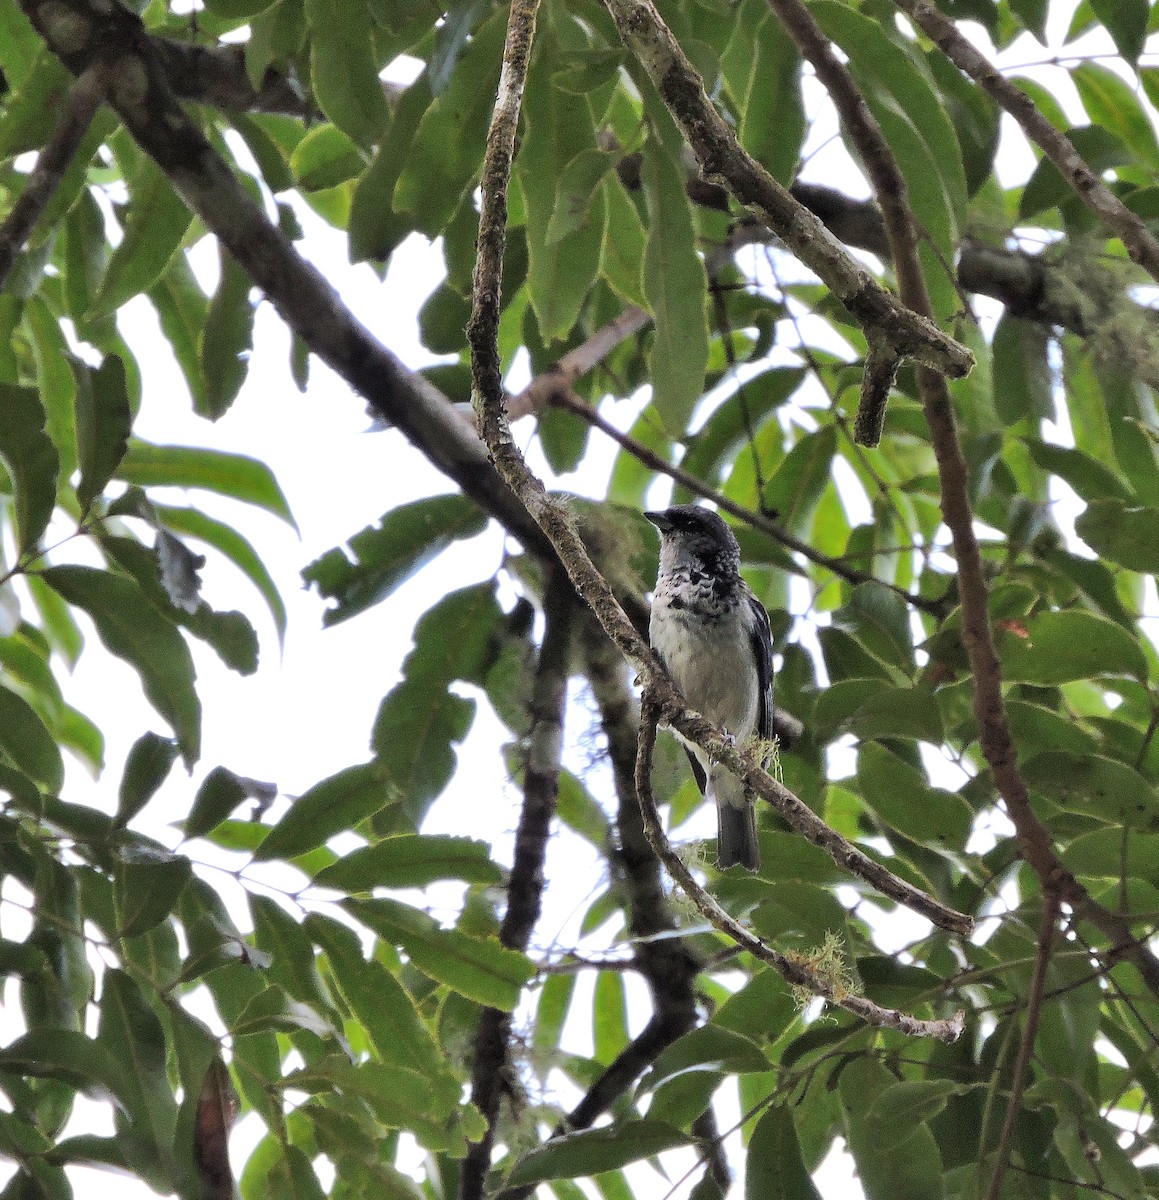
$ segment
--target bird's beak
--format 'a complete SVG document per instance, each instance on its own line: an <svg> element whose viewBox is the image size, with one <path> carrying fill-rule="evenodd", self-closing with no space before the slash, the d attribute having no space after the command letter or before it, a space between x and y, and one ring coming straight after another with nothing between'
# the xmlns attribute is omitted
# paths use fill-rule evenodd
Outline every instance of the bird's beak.
<svg viewBox="0 0 1159 1200"><path fill-rule="evenodd" d="M643 512L644 517L655 526L663 533L670 531L673 527L671 522L663 511Z"/></svg>

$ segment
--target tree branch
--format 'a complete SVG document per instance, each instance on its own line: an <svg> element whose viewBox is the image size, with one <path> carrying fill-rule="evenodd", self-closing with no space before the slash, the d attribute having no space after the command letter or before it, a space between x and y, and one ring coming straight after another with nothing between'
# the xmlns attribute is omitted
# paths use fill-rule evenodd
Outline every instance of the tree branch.
<svg viewBox="0 0 1159 1200"><path fill-rule="evenodd" d="M958 30L953 22L926 0L895 0L898 5L957 68L974 80L990 97L1016 120L1028 138L1038 145L1082 202L1123 242L1131 258L1159 282L1159 244L1140 217L1129 210L1084 161L1068 137L1052 125L1027 94L1006 78Z"/></svg>
<svg viewBox="0 0 1159 1200"><path fill-rule="evenodd" d="M987 1200L998 1200L1008 1162L1015 1124L1020 1111L1042 1007L1046 973L1050 958L1058 912L1058 896L1051 890L1044 890L1042 897L1042 911L1035 960L1027 1003L1026 1024L1014 1067L1012 1087L997 1148L993 1172L987 1194Z"/></svg>
<svg viewBox="0 0 1159 1200"><path fill-rule="evenodd" d="M616 1056L552 1135L587 1128L614 1104L665 1048L697 1025L695 982L702 965L685 940L674 936L679 926L663 888L659 863L646 838L635 791L634 774L639 722L638 707L629 687L624 660L591 613L585 610L578 629L585 671L598 707L612 770L617 803L618 842L612 857L625 898L626 921L634 949L633 966L648 983L654 1014L642 1032ZM728 1179L728 1168L718 1139L713 1143L708 1126L702 1127L710 1169L718 1179ZM504 1190L502 1200L518 1200L531 1194L533 1187Z"/></svg>
<svg viewBox="0 0 1159 1200"><path fill-rule="evenodd" d="M1057 857L1050 834L1033 809L1019 765L1003 698L1001 671L988 612L988 585L975 530L968 490L968 470L961 447L951 397L944 377L926 368L918 368L917 379L939 471L943 519L953 538L962 614L962 640L974 677L974 712L979 724L981 748L1015 829L1023 856L1038 876L1044 892L1054 892L1076 912L1112 938L1117 952L1132 960L1154 993L1159 996L1159 959L1131 933L1128 919L1099 905ZM830 93L843 124L856 144L878 197L890 196L881 209L903 300L916 312L932 316L932 308L919 263L915 225L907 210L904 178L886 139L866 105L847 67L837 60L819 27L799 0L769 0L778 10L791 14L790 32ZM905 0L924 10L926 0ZM935 13L934 24L949 22Z"/></svg>
<svg viewBox="0 0 1159 1200"><path fill-rule="evenodd" d="M735 133L707 98L702 80L649 0L604 0L625 43L646 70L685 135L707 178L723 180L739 201L755 210L803 263L811 267L866 331L873 329L891 345L898 356L909 357L956 378L966 374L973 365L973 355L926 318L907 309L860 265L814 215L801 205L740 147Z"/></svg>
<svg viewBox="0 0 1159 1200"><path fill-rule="evenodd" d="M956 1041L964 1029L964 1015L960 1011L951 1018L926 1021L880 1006L864 997L850 994L838 980L820 973L802 959L787 956L767 944L731 917L698 882L667 840L662 827L651 784L651 761L658 723L665 709L646 685L641 707L641 726L635 776L637 794L643 815L644 828L653 849L706 920L745 950L774 967L789 983L850 1012L876 1028L892 1028L911 1036L932 1037L945 1042Z"/></svg>
<svg viewBox="0 0 1159 1200"><path fill-rule="evenodd" d="M623 433L569 389L554 391L551 397L551 404L575 414L617 442L642 464L666 475L693 493L714 502L717 507L765 534L787 548L852 584L877 583L893 591L914 607L941 620L946 614L946 608L942 601L909 593L896 585L878 579L873 574L851 567L840 559L824 554L795 536L761 513L755 512L734 501L677 465L673 464L629 434Z"/></svg>
<svg viewBox="0 0 1159 1200"><path fill-rule="evenodd" d="M71 163L104 97L106 88L104 73L97 65L84 72L70 90L55 128L39 154L35 168L28 176L25 185L0 229L0 292L4 288L15 262Z"/></svg>
<svg viewBox="0 0 1159 1200"><path fill-rule="evenodd" d="M558 789L575 600L569 587L546 587L544 593L545 630L540 650L530 711L532 717L523 784L524 797L515 842L514 862L508 885L506 910L499 932L502 945L524 953L539 917L545 881L543 866ZM513 1091L509 1055L512 1014L489 1007L482 1011L474 1044L471 1099L487 1121L487 1132L479 1142L471 1143L460 1167L459 1200L483 1200L502 1095ZM554 563L548 579L560 569Z"/></svg>
<svg viewBox="0 0 1159 1200"><path fill-rule="evenodd" d="M104 64L110 88L108 99L136 140L166 173L178 191L274 304L287 323L313 351L366 399L375 413L396 427L435 465L534 554L555 557L550 542L496 474L472 424L424 376L410 370L353 317L321 274L299 256L292 244L267 218L173 96L160 56L139 18L119 4L88 0L21 0L23 9L54 52L74 74L81 75L96 63Z"/></svg>

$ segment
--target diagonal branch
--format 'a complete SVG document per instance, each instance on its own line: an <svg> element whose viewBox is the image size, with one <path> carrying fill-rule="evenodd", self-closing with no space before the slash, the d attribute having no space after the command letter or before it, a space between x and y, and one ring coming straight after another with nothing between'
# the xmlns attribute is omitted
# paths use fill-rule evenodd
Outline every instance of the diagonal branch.
<svg viewBox="0 0 1159 1200"><path fill-rule="evenodd" d="M927 0L896 0L897 6L924 31L951 62L972 79L998 104L1016 120L1028 138L1038 145L1082 202L1121 239L1132 259L1143 266L1155 280L1159 282L1159 243L1147 228L1142 218L1130 211L1086 163L1068 137L1052 125L1027 94L1000 73L973 44L960 33L952 21L940 12Z"/></svg>
<svg viewBox="0 0 1159 1200"><path fill-rule="evenodd" d="M105 95L106 85L103 71L95 65L80 77L69 92L57 124L39 155L36 165L27 178L25 185L0 229L0 292L4 288L15 262L71 163Z"/></svg>
<svg viewBox="0 0 1159 1200"><path fill-rule="evenodd" d="M499 935L501 944L524 953L540 914L545 880L543 869L550 826L558 790L573 618L577 606L568 587L549 586L544 591L545 630L540 650L530 711L532 716L523 786L524 796L515 843L514 862L507 890L507 905ZM471 1099L487 1121L487 1129L480 1141L471 1143L460 1167L459 1200L483 1200L502 1095L512 1090L509 1050L513 1015L500 1009L486 1008L482 1011L474 1044Z"/></svg>
<svg viewBox="0 0 1159 1200"><path fill-rule="evenodd" d="M650 0L604 0L627 47L642 64L682 130L707 177L724 181L739 201L753 209L785 243L820 278L866 331L876 331L900 357L909 357L953 378L967 374L973 365L972 352L944 333L926 316L912 312L874 279L824 226L741 147L734 132L707 97L702 80Z"/></svg>
<svg viewBox="0 0 1159 1200"><path fill-rule="evenodd" d="M109 81L109 101L135 139L162 168L187 203L275 305L283 318L311 349L367 400L375 413L396 427L438 468L533 553L554 558L553 547L493 469L472 425L427 378L410 370L354 318L322 274L302 259L290 242L255 203L173 95L161 57L139 17L112 0L21 0L23 9L54 52L76 76L101 63Z"/></svg>
<svg viewBox="0 0 1159 1200"><path fill-rule="evenodd" d="M1017 756L1003 696L1001 670L988 613L989 590L975 529L968 489L968 470L962 451L952 403L944 376L920 367L916 375L939 471L943 518L953 537L962 613L962 639L974 677L974 711L979 724L981 749L1016 831L1021 852L1047 891L1054 893L1113 940L1113 952L1130 959L1154 993L1159 996L1159 958L1132 932L1129 919L1100 905L1057 857L1049 831L1032 808ZM905 182L889 144L864 101L847 67L838 61L819 27L800 0L770 0L832 97L843 124L856 144L877 195L882 198L882 212L903 300L918 313L933 313L920 265L914 223L905 200Z"/></svg>
<svg viewBox="0 0 1159 1200"><path fill-rule="evenodd" d="M898 586L879 579L871 573L853 568L840 559L827 555L790 533L768 517L745 507L709 486L702 480L669 461L638 440L618 429L571 391L565 389L553 392L551 404L577 415L618 443L642 464L666 475L691 492L715 503L717 507L770 537L781 545L854 585L872 582L893 591L913 607L941 620L946 614L946 605L939 600L910 593Z"/></svg>
<svg viewBox="0 0 1159 1200"><path fill-rule="evenodd" d="M959 1012L949 1019L922 1020L896 1010L885 1008L864 997L849 993L839 981L821 973L804 960L782 954L752 933L728 914L699 883L668 841L663 830L651 785L651 763L657 728L663 709L646 686L642 702L641 727L636 768L636 789L643 816L645 832L653 849L704 917L739 946L775 968L789 983L850 1012L877 1028L892 1028L911 1036L930 1037L949 1043L957 1040L964 1028L964 1014Z"/></svg>

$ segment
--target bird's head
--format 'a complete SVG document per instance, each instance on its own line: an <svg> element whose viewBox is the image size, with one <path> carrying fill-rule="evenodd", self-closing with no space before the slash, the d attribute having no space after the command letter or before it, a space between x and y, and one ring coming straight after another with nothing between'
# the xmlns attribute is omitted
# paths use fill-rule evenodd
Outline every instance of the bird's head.
<svg viewBox="0 0 1159 1200"><path fill-rule="evenodd" d="M709 509L692 505L679 505L660 511L647 512L643 514L661 533L660 573L690 567L715 577L725 577L737 574L740 558L739 546L732 531L719 515Z"/></svg>

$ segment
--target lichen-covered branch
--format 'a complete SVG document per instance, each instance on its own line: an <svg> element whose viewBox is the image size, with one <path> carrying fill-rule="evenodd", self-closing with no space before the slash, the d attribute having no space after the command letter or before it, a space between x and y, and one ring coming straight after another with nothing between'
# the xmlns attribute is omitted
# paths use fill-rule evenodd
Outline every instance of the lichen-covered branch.
<svg viewBox="0 0 1159 1200"><path fill-rule="evenodd" d="M668 841L663 830L651 785L651 762L657 727L664 709L646 687L642 701L639 746L635 772L637 793L643 815L644 828L653 849L706 920L742 948L775 968L792 986L800 988L856 1015L874 1027L896 1029L910 1036L935 1038L945 1042L956 1041L964 1029L964 1015L960 1012L948 1019L922 1020L896 1010L884 1008L862 996L849 993L835 980L820 973L803 960L785 955L762 940L728 914L699 883Z"/></svg>
<svg viewBox="0 0 1159 1200"><path fill-rule="evenodd" d="M811 212L803 206L739 145L735 132L711 103L698 74L650 0L604 0L627 47L644 67L682 130L707 177L724 182L738 200L755 211L801 260L811 268L866 331L873 329L891 345L899 356L909 357L953 378L967 374L973 365L973 354L925 317L909 310L871 276Z"/></svg>
<svg viewBox="0 0 1159 1200"><path fill-rule="evenodd" d="M1130 210L1085 162L1066 134L1055 128L1026 92L1002 75L968 39L960 33L952 21L927 0L897 0L898 7L910 17L958 69L970 77L998 104L1016 120L1028 138L1038 145L1082 202L1122 241L1130 256L1159 283L1159 241L1151 234L1142 218Z"/></svg>
<svg viewBox="0 0 1159 1200"><path fill-rule="evenodd" d="M1017 758L1002 691L1002 676L988 610L989 589L976 533L968 486L968 473L946 378L927 368L918 368L917 380L939 472L943 518L952 535L962 615L962 639L974 677L974 710L979 725L981 750L991 770L996 788L1017 831L1019 847L1044 888L1070 904L1076 913L1112 938L1116 951L1134 962L1150 988L1159 996L1159 959L1131 931L1128 920L1097 903L1058 858L1049 832L1034 810ZM785 13L787 27L832 97L843 124L856 146L878 197L903 299L914 311L932 316L932 308L919 260L915 224L905 202L904 178L884 134L868 109L847 67L837 59L817 24L799 0L770 0L779 13ZM949 23L937 13L935 24Z"/></svg>
<svg viewBox="0 0 1159 1200"><path fill-rule="evenodd" d="M15 262L71 163L104 97L105 89L104 73L97 65L85 71L70 90L54 130L39 155L35 166L0 229L0 292L4 288Z"/></svg>
<svg viewBox="0 0 1159 1200"><path fill-rule="evenodd" d="M545 629L538 660L530 711L532 722L528 735L523 784L523 801L515 842L514 860L507 890L507 906L498 936L503 946L525 953L540 912L545 880L543 869L551 821L554 814L560 774L563 728L575 601L569 587L546 587L544 592ZM471 1143L460 1169L459 1200L480 1200L484 1195L501 1101L512 1089L510 1053L512 1014L493 1008L483 1009L475 1039L472 1066L471 1100L487 1120L487 1132L479 1142Z"/></svg>

